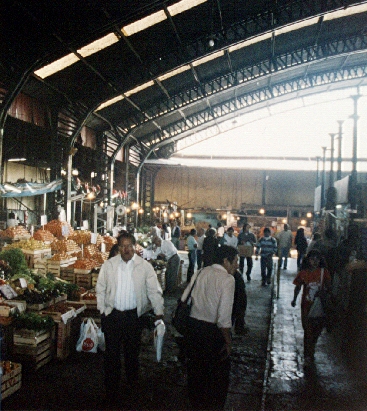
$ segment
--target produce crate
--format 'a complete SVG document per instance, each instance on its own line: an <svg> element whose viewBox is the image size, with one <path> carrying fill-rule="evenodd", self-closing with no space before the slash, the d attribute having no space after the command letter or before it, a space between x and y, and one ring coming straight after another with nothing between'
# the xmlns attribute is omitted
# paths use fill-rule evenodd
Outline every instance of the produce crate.
<svg viewBox="0 0 367 411"><path fill-rule="evenodd" d="M92 288L92 279L91 274L76 274L75 277L75 284L88 290Z"/></svg>
<svg viewBox="0 0 367 411"><path fill-rule="evenodd" d="M73 320L71 320L66 323L60 322L57 324L57 328L56 351L56 358L63 360L69 356L71 352L71 324Z"/></svg>
<svg viewBox="0 0 367 411"><path fill-rule="evenodd" d="M55 326L50 330L44 330L38 331L26 329L19 329L14 331L14 341L13 356L14 360L22 363L25 369L31 371L35 371L52 360L54 358L55 348Z"/></svg>
<svg viewBox="0 0 367 411"><path fill-rule="evenodd" d="M13 363L14 369L9 372L5 372L6 369L4 361L2 361L1 366L3 370L3 374L1 377L1 399L3 400L21 388L22 370L22 365L17 363Z"/></svg>
<svg viewBox="0 0 367 411"><path fill-rule="evenodd" d="M35 304L27 304L27 310L32 311L40 311L46 308L52 304L53 302L53 300L51 300L46 302Z"/></svg>
<svg viewBox="0 0 367 411"><path fill-rule="evenodd" d="M69 310L69 311L63 313L59 311L55 310L51 311L47 309L41 311L40 314L42 315L51 317L56 322L61 322L68 323L66 322L76 316L75 311L71 306Z"/></svg>
<svg viewBox="0 0 367 411"><path fill-rule="evenodd" d="M41 260L51 257L51 248L47 248L49 249L33 250L22 249L22 251L25 256L26 261L29 268L34 268L35 263Z"/></svg>
<svg viewBox="0 0 367 411"><path fill-rule="evenodd" d="M60 278L66 281L68 281L72 283L75 283L75 276L74 269L72 268L60 268Z"/></svg>
<svg viewBox="0 0 367 411"><path fill-rule="evenodd" d="M18 308L18 311L21 313L26 311L27 305L26 301L13 299L11 300L7 300L6 302L7 304L12 306Z"/></svg>
<svg viewBox="0 0 367 411"><path fill-rule="evenodd" d="M0 316L5 317L9 317L16 313L17 308L12 306L10 306L0 305Z"/></svg>
<svg viewBox="0 0 367 411"><path fill-rule="evenodd" d="M38 331L22 328L24 329L14 329L14 345L26 345L30 347L35 347L39 344L45 340L49 338L54 338L55 331L54 329L48 330L42 330Z"/></svg>

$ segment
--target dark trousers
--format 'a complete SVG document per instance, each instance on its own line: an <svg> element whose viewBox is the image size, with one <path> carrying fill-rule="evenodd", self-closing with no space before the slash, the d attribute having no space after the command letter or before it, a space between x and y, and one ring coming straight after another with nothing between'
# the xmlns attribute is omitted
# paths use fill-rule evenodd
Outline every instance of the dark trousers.
<svg viewBox="0 0 367 411"><path fill-rule="evenodd" d="M279 258L279 267L282 268L283 260L284 257L284 269L288 268L287 267L287 262L289 254L290 248L286 247L282 248L281 247Z"/></svg>
<svg viewBox="0 0 367 411"><path fill-rule="evenodd" d="M297 250L297 268L300 269L302 264L302 263L305 253L304 251Z"/></svg>
<svg viewBox="0 0 367 411"><path fill-rule="evenodd" d="M203 251L201 250L196 250L197 254L197 266L198 270L201 269L203 262L203 257L202 259L203 253Z"/></svg>
<svg viewBox="0 0 367 411"><path fill-rule="evenodd" d="M247 296L245 283L242 274L237 270L234 275L235 281L235 286L234 299L232 313L232 324L234 327L236 333L243 331L245 326L245 315L247 307Z"/></svg>
<svg viewBox="0 0 367 411"><path fill-rule="evenodd" d="M252 257L240 257L239 265L239 269L242 274L244 270L244 260L246 259L247 264L247 268L246 275L250 275L253 267L253 262Z"/></svg>
<svg viewBox="0 0 367 411"><path fill-rule="evenodd" d="M166 287L165 291L167 292L171 292L176 288L179 269L180 263L180 258L177 253L176 255L172 256L167 262L166 271L165 276L166 274Z"/></svg>
<svg viewBox="0 0 367 411"><path fill-rule="evenodd" d="M196 250L197 249L188 251L188 255L189 263L187 274L187 282L189 282L190 281L192 276L193 276L196 262Z"/></svg>
<svg viewBox="0 0 367 411"><path fill-rule="evenodd" d="M261 272L262 282L264 282L271 279L273 264L272 255L267 255L269 256L261 256L260 260Z"/></svg>
<svg viewBox="0 0 367 411"><path fill-rule="evenodd" d="M315 348L318 340L326 324L326 320L322 318L320 319L309 319L308 314L309 310L305 310L302 306L301 311L302 324L304 331L304 357L309 357L313 358L315 353Z"/></svg>
<svg viewBox="0 0 367 411"><path fill-rule="evenodd" d="M126 377L128 384L133 384L137 382L139 370L139 358L142 328L141 323L137 315L137 310L119 311L114 309L108 316L102 315L101 320L102 331L105 335L106 349L104 353L104 368L105 386L107 395L111 395L118 390L121 377L121 348L123 348L124 360Z"/></svg>
<svg viewBox="0 0 367 411"><path fill-rule="evenodd" d="M190 330L187 336L187 358L188 392L191 405L193 410L223 410L225 403L229 385L230 361L229 357L223 359L223 352L221 352L225 344L222 334L218 327L214 324L209 323L190 318Z"/></svg>

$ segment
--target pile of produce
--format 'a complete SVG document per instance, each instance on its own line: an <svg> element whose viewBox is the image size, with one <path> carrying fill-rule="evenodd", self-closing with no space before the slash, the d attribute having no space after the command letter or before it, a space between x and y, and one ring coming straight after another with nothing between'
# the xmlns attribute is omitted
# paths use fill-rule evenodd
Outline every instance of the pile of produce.
<svg viewBox="0 0 367 411"><path fill-rule="evenodd" d="M8 228L4 230L0 230L0 237L5 238L13 238L11 239L17 238L30 237L30 233L22 226L17 226L15 227L8 227Z"/></svg>
<svg viewBox="0 0 367 411"><path fill-rule="evenodd" d="M117 239L114 237L108 236L110 235L105 235L104 237L103 235L103 240L106 245L106 252L109 252L111 249L113 245L117 243Z"/></svg>
<svg viewBox="0 0 367 411"><path fill-rule="evenodd" d="M75 241L78 245L86 245L91 243L91 238L92 234L91 231L87 230L77 230L79 231L74 231L73 235L69 238ZM103 237L99 234L97 234L96 243L97 246L101 246L99 245L103 243Z"/></svg>
<svg viewBox="0 0 367 411"><path fill-rule="evenodd" d="M44 228L53 234L55 237L60 238L64 236L71 236L74 232L74 231L70 224L64 221L56 220L51 220L50 222L44 225Z"/></svg>
<svg viewBox="0 0 367 411"><path fill-rule="evenodd" d="M103 264L108 258L109 253L104 253L100 251L99 250L96 244L88 244L84 249L84 254L85 258L95 261L97 266Z"/></svg>
<svg viewBox="0 0 367 411"><path fill-rule="evenodd" d="M99 266L95 261L91 259L84 258L76 261L73 265L74 269L78 269L91 270Z"/></svg>
<svg viewBox="0 0 367 411"><path fill-rule="evenodd" d="M44 316L39 314L35 312L24 312L19 315L14 324L15 329L26 329L38 331L44 330L48 330L53 328L55 323L52 317L48 316Z"/></svg>
<svg viewBox="0 0 367 411"><path fill-rule="evenodd" d="M75 241L68 239L64 239L62 240L56 240L51 243L51 250L56 253L76 253L81 252L81 248L77 245Z"/></svg>
<svg viewBox="0 0 367 411"><path fill-rule="evenodd" d="M73 292L77 286L55 277L53 274L49 273L45 276L35 273L27 267L25 257L22 251L17 248L12 249L5 249L0 254L0 270L2 277L1 281L2 285L7 284L14 290L17 295L17 299L24 300L30 304L40 304L46 302L63 294L69 294ZM26 280L26 287L22 284L21 279Z"/></svg>
<svg viewBox="0 0 367 411"><path fill-rule="evenodd" d="M55 239L55 237L50 231L42 229L38 229L34 234L33 238L37 240L50 243L54 241Z"/></svg>
<svg viewBox="0 0 367 411"><path fill-rule="evenodd" d="M25 250L33 251L36 250L48 249L51 247L42 241L41 241L34 238L32 238L25 240L21 240L11 244L9 244L4 248L6 249L13 248L17 248Z"/></svg>

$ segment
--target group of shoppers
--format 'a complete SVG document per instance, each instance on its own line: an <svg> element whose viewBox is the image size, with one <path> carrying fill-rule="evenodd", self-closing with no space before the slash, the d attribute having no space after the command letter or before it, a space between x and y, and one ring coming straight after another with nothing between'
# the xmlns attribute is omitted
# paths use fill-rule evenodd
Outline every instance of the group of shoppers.
<svg viewBox="0 0 367 411"><path fill-rule="evenodd" d="M246 224L237 238L231 227L218 239L215 229L197 231L192 229L187 239L191 269L187 286L181 298L183 302L191 289L191 309L188 332L185 336L185 351L187 358L188 388L189 398L193 409L223 409L227 394L229 382L231 343L231 331L244 325L245 308L242 300L247 300L243 278L244 262L247 261L247 279L251 275L252 257L242 256L238 265L239 246L246 245L256 249L255 255L260 254L262 285L270 283L272 262L272 256L278 252L278 244L268 227L263 230L263 235L258 241ZM155 313L155 325L163 321L164 307L163 293L152 265L135 253L135 235L124 231L118 238L117 247L101 268L96 287L97 306L101 314L101 324L105 337L104 368L106 400L113 401L116 397L121 371L120 355L123 348L127 383L133 388L139 384L139 357L142 327L141 316L151 310ZM295 306L299 291L304 287L301 305L302 309L302 323L304 330L304 349L306 361L312 361L317 340L324 326L323 322L313 322L307 317L318 289L330 289L331 274L323 264L322 253L314 248L305 256L306 249L300 248L299 256L301 267L294 281L295 289L291 306ZM164 255L167 260L167 271L175 272L180 261L174 242L175 226L168 241L155 231L152 239L158 255ZM278 236L280 264L286 269L292 238L289 228L287 224ZM195 265L199 249L203 268L194 272ZM172 280L176 277L168 275L167 280L168 289L174 289L176 284Z"/></svg>

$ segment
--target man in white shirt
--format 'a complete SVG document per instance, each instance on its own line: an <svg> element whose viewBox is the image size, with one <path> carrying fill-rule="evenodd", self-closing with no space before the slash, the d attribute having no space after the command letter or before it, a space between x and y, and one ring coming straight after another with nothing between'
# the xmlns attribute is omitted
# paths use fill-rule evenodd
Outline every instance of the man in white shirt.
<svg viewBox="0 0 367 411"><path fill-rule="evenodd" d="M148 237L152 237L156 236L161 237L161 230L158 226L159 220L157 220L153 226L152 225L150 231L147 235Z"/></svg>
<svg viewBox="0 0 367 411"><path fill-rule="evenodd" d="M233 227L229 227L220 242L220 244L225 245L227 245L237 249L238 241L237 237L234 234L234 229Z"/></svg>
<svg viewBox="0 0 367 411"><path fill-rule="evenodd" d="M180 300L185 301L192 287L192 303L189 321L189 329L186 337L188 384L188 390L190 402L193 409L202 410L223 410L228 390L229 381L231 342L231 331L232 323L231 318L235 286L234 274L238 268L238 251L232 247L224 245L216 249L215 261L213 265L206 267L202 270L195 273Z"/></svg>
<svg viewBox="0 0 367 411"><path fill-rule="evenodd" d="M123 346L126 379L129 385L134 386L138 383L140 343L142 330L140 317L152 308L156 316L156 321L160 321L163 317L164 311L164 301L161 288L152 265L136 254L135 249L136 240L132 234L125 232L118 237L118 242L120 254L109 259L102 265L96 285L97 307L101 314L101 326L105 336L106 348L104 355L104 372L106 395L106 400L113 402L120 391L121 367L121 347Z"/></svg>
<svg viewBox="0 0 367 411"><path fill-rule="evenodd" d="M164 292L169 293L175 290L177 284L177 280L180 263L180 258L178 254L177 250L171 241L167 240L164 240L156 235L152 240L152 243L157 247L152 256L153 259L157 259L158 256L162 256L166 259L167 263L165 277L166 275L166 288Z"/></svg>
<svg viewBox="0 0 367 411"><path fill-rule="evenodd" d="M224 227L223 227L221 222L218 222L217 225L217 236L218 238L222 238L224 235L225 231Z"/></svg>

